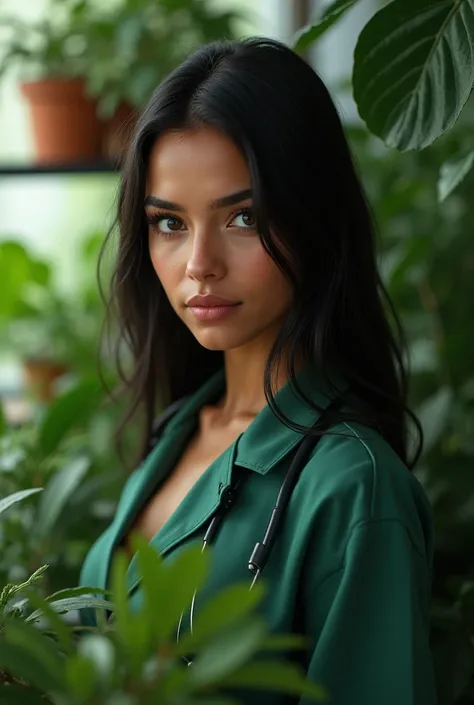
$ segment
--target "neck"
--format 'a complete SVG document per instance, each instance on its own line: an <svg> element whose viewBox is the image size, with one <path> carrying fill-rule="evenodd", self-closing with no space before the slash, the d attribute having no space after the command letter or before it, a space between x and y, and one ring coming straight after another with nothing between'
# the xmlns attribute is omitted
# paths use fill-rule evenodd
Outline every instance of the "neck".
<svg viewBox="0 0 474 705"><path fill-rule="evenodd" d="M264 391L264 369L271 345L251 345L225 352L226 394L220 405L221 418L230 420L238 418L253 418L265 407L267 403ZM287 370L287 356L283 354L280 364L273 374L271 383L273 395L290 380Z"/></svg>

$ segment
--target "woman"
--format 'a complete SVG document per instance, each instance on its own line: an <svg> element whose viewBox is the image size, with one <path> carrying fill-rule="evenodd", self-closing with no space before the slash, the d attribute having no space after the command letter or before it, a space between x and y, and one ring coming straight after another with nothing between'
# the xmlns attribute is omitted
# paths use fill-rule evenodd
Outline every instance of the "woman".
<svg viewBox="0 0 474 705"><path fill-rule="evenodd" d="M429 606L432 529L430 509L421 487L409 470L414 460L407 457L407 415L405 377L400 346L389 324L390 304L378 276L371 219L336 110L321 80L301 58L279 43L264 38L208 45L193 55L157 88L138 124L123 169L119 206L120 238L113 293L123 336L131 349L134 368L125 383L133 394L131 413L141 408L146 417L145 445L150 441L157 402L167 405L185 399L168 420L156 445L124 487L115 520L89 553L80 578L83 585L106 586L113 550L126 543L132 529L141 531L166 560L190 542L201 541L224 496L241 481L214 541L211 576L195 605L231 583L252 579L247 565L256 541L261 541L280 488L304 433L319 443L307 454L263 573L270 591L261 610L274 633L303 632L312 638L305 664L309 677L327 687L333 705L431 705L435 700L429 644ZM279 704L283 696L258 694L244 702ZM128 573L131 583L138 578L133 560ZM140 600L139 588L130 599Z"/></svg>

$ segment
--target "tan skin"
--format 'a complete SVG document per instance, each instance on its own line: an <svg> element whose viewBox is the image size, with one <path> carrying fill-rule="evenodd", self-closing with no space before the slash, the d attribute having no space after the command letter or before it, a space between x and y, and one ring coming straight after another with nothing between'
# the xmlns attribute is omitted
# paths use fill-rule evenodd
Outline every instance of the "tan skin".
<svg viewBox="0 0 474 705"><path fill-rule="evenodd" d="M266 404L263 382L265 361L292 300L291 287L263 247L255 227L251 196L237 197L233 204L216 207L216 199L251 190L250 174L244 157L231 140L213 128L203 127L195 130L165 133L156 141L149 160L146 213L149 220L149 254L155 271L175 312L203 346L211 350L224 350L227 393L217 404L204 407L200 412L198 429L177 465L139 516L134 527L150 539L158 532L205 470L249 425ZM216 321L199 321L186 304L190 297L209 293L239 303L228 317ZM283 365L273 384L275 391L288 381ZM157 208L156 198L178 205L178 210Z"/></svg>

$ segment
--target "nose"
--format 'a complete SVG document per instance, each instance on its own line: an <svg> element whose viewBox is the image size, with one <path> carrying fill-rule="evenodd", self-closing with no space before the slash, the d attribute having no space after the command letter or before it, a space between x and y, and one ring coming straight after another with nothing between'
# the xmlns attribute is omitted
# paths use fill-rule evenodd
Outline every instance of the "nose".
<svg viewBox="0 0 474 705"><path fill-rule="evenodd" d="M186 273L189 278L198 281L203 281L210 278L219 279L224 276L226 269L223 253L218 241L218 235L208 232L202 233L195 233L194 237L190 238L191 249L187 263L186 269Z"/></svg>

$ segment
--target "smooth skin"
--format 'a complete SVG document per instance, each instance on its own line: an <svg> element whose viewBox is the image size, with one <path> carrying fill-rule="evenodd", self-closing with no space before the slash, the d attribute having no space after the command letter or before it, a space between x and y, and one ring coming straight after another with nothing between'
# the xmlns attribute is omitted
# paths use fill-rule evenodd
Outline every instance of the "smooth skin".
<svg viewBox="0 0 474 705"><path fill-rule="evenodd" d="M237 420L251 421L266 404L263 386L264 364L293 297L290 285L264 248L255 227L251 196L240 199L230 205L215 207L216 200L251 190L250 172L242 153L229 138L213 128L203 127L194 130L165 133L156 141L149 160L146 203L155 198L178 204L179 210L162 209L146 204L147 217L154 221L149 226L149 252L154 269L173 308L201 345L210 350L225 351L226 396L219 410L219 427ZM208 293L241 303L221 321L199 321L185 304L191 296ZM289 380L283 371L275 383L275 391ZM158 213L164 216L156 223Z"/></svg>

